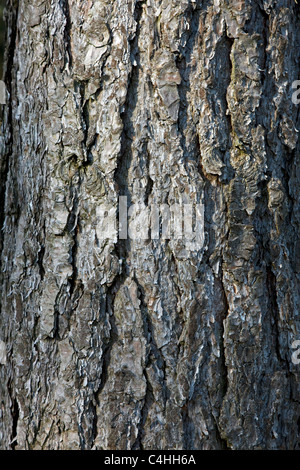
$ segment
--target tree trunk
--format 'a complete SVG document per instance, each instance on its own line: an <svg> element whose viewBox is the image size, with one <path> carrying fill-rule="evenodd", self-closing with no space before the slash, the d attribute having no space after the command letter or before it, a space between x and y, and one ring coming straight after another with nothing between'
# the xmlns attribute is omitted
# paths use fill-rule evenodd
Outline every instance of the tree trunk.
<svg viewBox="0 0 300 470"><path fill-rule="evenodd" d="M293 103L293 82L298 79L300 54L299 5L293 0L259 0L86 0L8 0L5 78L9 103L4 107L1 170L1 245L0 394L1 398L0 441L4 449L297 449L300 437L300 393L299 369L292 345L300 338L299 256L300 242L299 106ZM140 204L147 215L151 207L160 207L192 203L204 208L197 231L203 230L204 240L197 246L171 233L139 238L138 223L127 238L113 232L111 237L100 237L106 213L120 215L119 196L127 196L128 207Z"/></svg>

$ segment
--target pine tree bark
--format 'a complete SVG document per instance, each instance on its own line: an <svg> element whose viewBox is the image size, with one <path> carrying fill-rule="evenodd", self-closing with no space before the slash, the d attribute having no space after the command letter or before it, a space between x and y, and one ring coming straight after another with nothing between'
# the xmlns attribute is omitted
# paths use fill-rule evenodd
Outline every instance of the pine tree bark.
<svg viewBox="0 0 300 470"><path fill-rule="evenodd" d="M4 110L1 168L1 206L0 441L4 449L299 449L300 395L299 366L291 360L293 342L300 339L299 298L300 199L299 194L299 106L292 103L292 82L298 79L300 54L299 5L293 0L114 0L53 0L8 0L5 80L10 100ZM117 211L119 195L126 196L131 204L171 204L183 196L203 203L205 239L201 249L188 249L174 239L98 239L99 210L107 205Z"/></svg>

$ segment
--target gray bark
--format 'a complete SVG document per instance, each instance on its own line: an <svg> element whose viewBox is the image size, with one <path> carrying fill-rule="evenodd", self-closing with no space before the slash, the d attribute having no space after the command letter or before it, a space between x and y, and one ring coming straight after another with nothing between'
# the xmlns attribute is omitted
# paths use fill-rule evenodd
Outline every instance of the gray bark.
<svg viewBox="0 0 300 470"><path fill-rule="evenodd" d="M9 99L4 111L1 168L1 199L0 448L8 449L299 449L300 398L299 366L291 360L293 342L300 339L299 307L300 243L299 107L292 103L292 82L298 79L300 54L299 5L293 0L114 0L86 0L8 0L8 30L5 76ZM99 210L106 205L117 208L119 195L127 196L130 203L169 204L183 198L204 203L204 245L199 249L187 249L178 239L102 240L98 238Z"/></svg>

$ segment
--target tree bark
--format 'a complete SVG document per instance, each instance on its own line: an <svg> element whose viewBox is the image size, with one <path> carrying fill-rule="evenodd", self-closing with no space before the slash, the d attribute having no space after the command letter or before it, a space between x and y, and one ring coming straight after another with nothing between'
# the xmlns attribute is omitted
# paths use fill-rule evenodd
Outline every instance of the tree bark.
<svg viewBox="0 0 300 470"><path fill-rule="evenodd" d="M299 306L300 242L299 107L292 102L292 82L298 79L300 54L299 5L293 0L112 0L44 0L8 0L5 78L9 100L4 108L1 168L1 207L0 430L1 449L299 449L300 397L299 365L292 361L292 343L300 338ZM204 243L196 249L174 238L100 239L103 207L118 211L118 196L126 196L129 204L159 205L187 201L204 204Z"/></svg>

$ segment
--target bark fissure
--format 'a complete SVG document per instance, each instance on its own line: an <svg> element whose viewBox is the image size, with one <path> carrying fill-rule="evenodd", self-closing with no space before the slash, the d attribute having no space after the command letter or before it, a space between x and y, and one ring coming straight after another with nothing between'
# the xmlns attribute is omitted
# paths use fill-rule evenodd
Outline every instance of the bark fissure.
<svg viewBox="0 0 300 470"><path fill-rule="evenodd" d="M75 195L73 207L68 220L68 225L67 223L69 233L73 236L73 241L70 250L70 262L72 266L72 275L69 279L70 289L70 295L72 296L76 286L76 282L78 278L77 255L79 246L78 243L78 235L80 231L80 226L78 194L76 193Z"/></svg>
<svg viewBox="0 0 300 470"><path fill-rule="evenodd" d="M13 86L14 82L13 77L14 62L18 30L17 26L18 20L19 5L17 1L12 7L7 17L8 18L7 33L10 36L5 40L9 41L6 51L6 61L4 81L9 95L9 101L7 105L7 109L3 109L4 118L2 123L3 129L6 123L6 132L5 136L6 140L5 145L1 150L0 177L0 206L2 209L0 212L0 248L2 252L3 238L3 226L5 219L5 212L4 210L6 198L6 193L10 159L13 155L14 139L13 116L13 105L14 93ZM0 258L0 267L1 269L2 258Z"/></svg>
<svg viewBox="0 0 300 470"><path fill-rule="evenodd" d="M119 290L125 279L116 278L112 285L108 290L106 294L106 303L109 314L110 322L110 336L107 341L103 348L102 357L102 365L101 380L100 385L98 389L94 394L97 405L100 406L100 396L107 382L108 378L108 373L111 357L112 349L118 338L118 332L114 318L114 302L116 294Z"/></svg>
<svg viewBox="0 0 300 470"><path fill-rule="evenodd" d="M14 451L18 444L17 439L17 431L19 416L19 407L17 399L16 398L13 400L12 409L12 426L11 445L11 449Z"/></svg>
<svg viewBox="0 0 300 470"><path fill-rule="evenodd" d="M141 415L138 432L138 436L132 449L140 448L139 449L143 450L143 437L144 427L148 414L149 409L155 401L151 384L148 378L147 369L155 364L162 373L163 377L160 381L162 388L164 400L164 409L169 396L168 388L165 379L165 372L166 366L164 358L155 341L153 327L147 305L143 288L135 275L134 280L137 286L139 299L141 303L140 307L143 321L144 335L146 342L146 347L147 353L145 363L145 368L143 372L146 382L146 391L144 399L144 403L141 411Z"/></svg>
<svg viewBox="0 0 300 470"><path fill-rule="evenodd" d="M65 59L65 66L68 65L71 69L73 60L72 56L71 37L72 22L71 20L69 4L69 0L60 0L60 2L65 18L64 38L66 50Z"/></svg>
<svg viewBox="0 0 300 470"><path fill-rule="evenodd" d="M142 6L144 2L137 2L136 4L134 17L137 24L136 28L136 32L134 36L129 42L129 56L136 59L136 66L131 65L131 70L128 77L127 92L125 102L120 112L123 128L121 136L121 147L114 176L118 191L119 196L127 196L127 208L132 202L129 184L129 169L133 157L132 148L132 143L134 132L133 112L137 104L137 92L139 84L140 71L139 56L139 49L138 45L140 29L140 21L142 13ZM119 285L119 289L124 282L129 273L129 268L127 264L127 260L130 255L131 246L128 238L123 240L119 238L115 246L115 251L121 263L119 273L114 285Z"/></svg>
<svg viewBox="0 0 300 470"><path fill-rule="evenodd" d="M280 347L279 336L280 329L278 324L280 316L279 311L279 307L277 301L276 277L273 272L271 266L267 266L266 270L267 274L267 281L269 296L269 306L271 318L271 325L273 330L272 335L274 339L275 345L274 345L278 361L284 369L286 367L286 363L283 359L281 355Z"/></svg>
<svg viewBox="0 0 300 470"><path fill-rule="evenodd" d="M222 379L222 402L226 396L229 384L228 375L228 371L226 363L226 348L224 343L225 341L225 321L229 314L229 305L225 289L223 278L223 270L221 270L220 282L223 293L223 301L225 306L220 325L221 325L220 351L221 359Z"/></svg>
<svg viewBox="0 0 300 470"><path fill-rule="evenodd" d="M225 42L227 59L229 66L228 76L225 80L225 91L224 95L225 109L225 115L227 116L228 128L228 138L227 151L229 151L233 142L231 142L232 138L233 128L232 123L232 119L228 103L227 93L230 85L233 71L233 66L231 56L234 45L234 39L228 36L227 29L226 27L225 32Z"/></svg>
<svg viewBox="0 0 300 470"><path fill-rule="evenodd" d="M189 33L184 46L180 46L179 53L176 58L176 65L180 73L181 79L181 83L178 87L180 102L178 117L178 128L181 138L181 145L183 152L184 159L191 158L196 158L195 149L190 149L187 147L186 140L185 131L188 125L190 124L188 118L188 111L189 103L187 97L191 84L190 79L191 75L194 71L194 67L191 63L191 61L196 43L199 33L199 26L201 10L198 6L194 7L190 5L184 14L187 16L187 21L190 20ZM183 35L183 41L185 38Z"/></svg>

